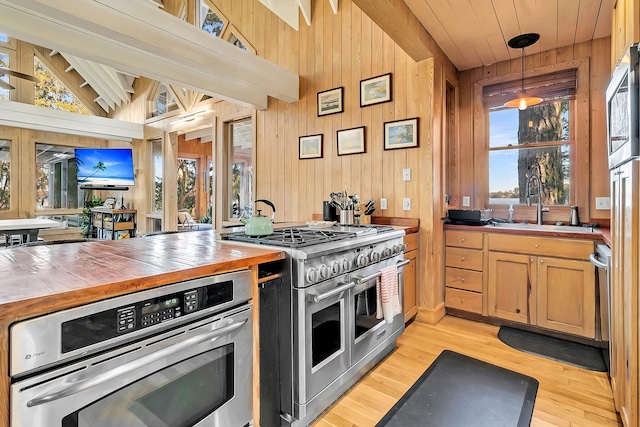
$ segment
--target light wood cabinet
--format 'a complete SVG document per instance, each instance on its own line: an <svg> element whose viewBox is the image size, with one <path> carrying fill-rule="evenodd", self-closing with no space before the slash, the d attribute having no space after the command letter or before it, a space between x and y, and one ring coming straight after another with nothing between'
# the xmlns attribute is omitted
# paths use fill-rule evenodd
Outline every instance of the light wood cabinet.
<svg viewBox="0 0 640 427"><path fill-rule="evenodd" d="M480 232L448 230L445 233L445 265L445 307L472 313L483 314L484 252L484 234Z"/></svg>
<svg viewBox="0 0 640 427"><path fill-rule="evenodd" d="M638 360L639 343L638 338L639 275L640 251L640 161L631 161L611 172L611 225L612 247L611 294L611 330L610 337L611 359L611 369L610 374L615 404L625 427L636 427L640 421L638 414L638 400L640 395L638 373L640 368Z"/></svg>
<svg viewBox="0 0 640 427"><path fill-rule="evenodd" d="M488 239L489 257L487 295L489 316L595 339L596 299L595 268L587 260L589 254L593 252L594 245L592 241L523 236L507 236L490 233Z"/></svg>
<svg viewBox="0 0 640 427"><path fill-rule="evenodd" d="M488 315L494 317L521 323L535 325L536 308L536 295L533 291L533 282L536 277L536 264L533 257L528 255L497 252L489 252L488 276Z"/></svg>
<svg viewBox="0 0 640 427"><path fill-rule="evenodd" d="M404 302L403 304L405 316L405 322L407 322L417 315L418 309L417 266L418 242L418 233L406 234L403 240L407 246L404 257L411 261L404 268Z"/></svg>
<svg viewBox="0 0 640 427"><path fill-rule="evenodd" d="M640 5L637 0L618 0L614 2L612 17L611 43L612 65L615 66L625 54L627 48L634 43L640 41Z"/></svg>

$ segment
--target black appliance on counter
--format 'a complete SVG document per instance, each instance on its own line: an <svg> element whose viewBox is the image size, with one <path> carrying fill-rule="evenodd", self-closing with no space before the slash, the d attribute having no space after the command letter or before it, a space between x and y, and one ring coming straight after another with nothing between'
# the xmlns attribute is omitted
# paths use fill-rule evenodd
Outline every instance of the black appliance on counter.
<svg viewBox="0 0 640 427"><path fill-rule="evenodd" d="M485 225L489 224L493 219L484 213L486 212L490 212L490 210L485 211L477 210L465 210L449 209L447 216L449 222L453 224L460 225L465 225L478 226Z"/></svg>

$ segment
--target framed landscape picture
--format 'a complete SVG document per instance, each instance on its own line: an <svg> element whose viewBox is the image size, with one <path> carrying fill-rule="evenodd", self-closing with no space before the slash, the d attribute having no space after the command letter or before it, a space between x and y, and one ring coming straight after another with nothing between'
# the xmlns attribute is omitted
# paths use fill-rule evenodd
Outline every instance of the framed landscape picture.
<svg viewBox="0 0 640 427"><path fill-rule="evenodd" d="M391 73L383 75L360 81L360 106L362 107L380 103L392 101L391 88Z"/></svg>
<svg viewBox="0 0 640 427"><path fill-rule="evenodd" d="M384 122L384 150L394 149L418 147L418 117L398 121L388 122Z"/></svg>
<svg viewBox="0 0 640 427"><path fill-rule="evenodd" d="M307 159L322 158L322 146L323 134L313 135L299 137L299 159Z"/></svg>
<svg viewBox="0 0 640 427"><path fill-rule="evenodd" d="M343 112L343 97L344 87L340 87L317 93L317 116L321 116Z"/></svg>
<svg viewBox="0 0 640 427"><path fill-rule="evenodd" d="M343 155L356 154L365 152L365 126L342 130L337 131L337 155Z"/></svg>

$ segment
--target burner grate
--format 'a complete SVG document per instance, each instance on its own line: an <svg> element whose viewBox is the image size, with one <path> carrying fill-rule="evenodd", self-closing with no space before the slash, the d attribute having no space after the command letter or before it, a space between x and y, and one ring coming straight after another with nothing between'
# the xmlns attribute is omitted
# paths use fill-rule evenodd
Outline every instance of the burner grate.
<svg viewBox="0 0 640 427"><path fill-rule="evenodd" d="M286 228L284 229L276 229L272 234L264 236L248 236L242 232L226 234L226 239L236 241L240 241L266 245L289 247L293 248L302 247L348 239L356 237L355 233L334 232L325 230L316 230L305 228Z"/></svg>

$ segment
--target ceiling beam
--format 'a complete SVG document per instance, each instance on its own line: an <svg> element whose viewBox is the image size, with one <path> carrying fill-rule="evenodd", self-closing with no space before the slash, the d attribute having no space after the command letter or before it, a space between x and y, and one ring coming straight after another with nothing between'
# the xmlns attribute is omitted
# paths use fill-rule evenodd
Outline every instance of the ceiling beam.
<svg viewBox="0 0 640 427"><path fill-rule="evenodd" d="M332 8L334 14L337 14L338 10L338 0L329 0L329 2Z"/></svg>
<svg viewBox="0 0 640 427"><path fill-rule="evenodd" d="M433 39L404 2L403 0L353 0L353 2L404 50L414 61L418 62L432 57L437 45Z"/></svg>
<svg viewBox="0 0 640 427"><path fill-rule="evenodd" d="M294 0L259 0L260 2L295 30L299 30L299 4ZM310 10L309 15L310 17Z"/></svg>
<svg viewBox="0 0 640 427"><path fill-rule="evenodd" d="M299 101L299 75L257 56L247 53L227 42L211 35L160 10L149 2L140 0L76 0L72 2L65 0L0 0L0 27L10 36L110 66L122 71L170 83L212 96L259 109L267 109L267 95L288 102Z"/></svg>

